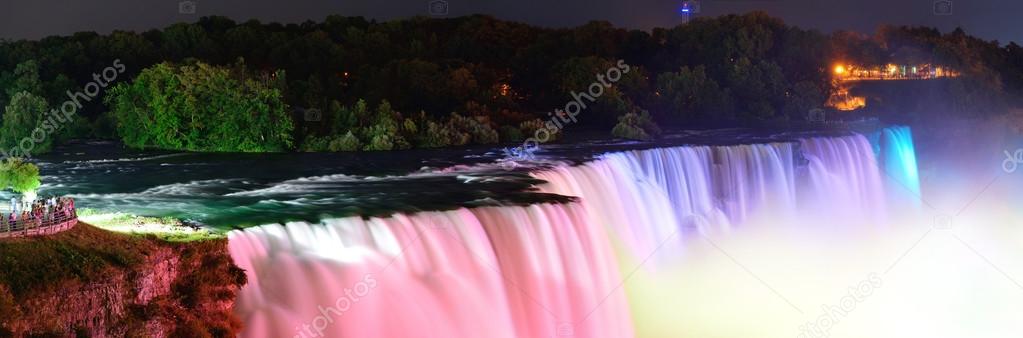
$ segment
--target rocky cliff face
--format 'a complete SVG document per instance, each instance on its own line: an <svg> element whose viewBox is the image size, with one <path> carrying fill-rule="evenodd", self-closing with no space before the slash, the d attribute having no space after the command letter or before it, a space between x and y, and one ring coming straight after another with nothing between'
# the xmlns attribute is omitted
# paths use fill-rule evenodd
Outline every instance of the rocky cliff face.
<svg viewBox="0 0 1023 338"><path fill-rule="evenodd" d="M84 282L74 278L62 281L60 287L13 297L7 292L7 307L0 301L0 328L0 336L117 337L234 337L242 325L234 316L232 309L236 293L245 280L245 274L232 263L226 247L226 240L177 244L161 243L143 253L140 260L128 266L106 268L99 278L91 278ZM4 298L4 285L0 284L0 298Z"/></svg>

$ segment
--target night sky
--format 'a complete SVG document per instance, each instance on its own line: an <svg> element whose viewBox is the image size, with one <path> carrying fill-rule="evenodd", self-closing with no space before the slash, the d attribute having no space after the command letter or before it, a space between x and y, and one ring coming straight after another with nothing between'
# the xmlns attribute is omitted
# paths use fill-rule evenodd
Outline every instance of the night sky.
<svg viewBox="0 0 1023 338"><path fill-rule="evenodd" d="M196 14L180 14L178 0L0 0L0 38L11 39L36 38L57 34L68 34L78 31L142 30L163 27L176 22L193 21L204 15L223 15L242 21L253 18L263 21L298 22L310 19L319 21L330 14L386 19L430 14L428 7L429 0L379 0L375 1L313 0L196 0ZM1023 0L953 0L951 15L936 15L933 0L705 0L701 4L701 15L717 15L762 10L800 27L817 29L826 32L842 28L871 33L881 23L934 26L946 32L960 25L969 33L987 39L996 39L1002 42L1023 41ZM618 26L643 29L672 26L681 22L677 11L681 1L661 0L577 0L561 1L539 0L449 0L448 16L482 13L506 19L553 27L574 26L593 20L607 20Z"/></svg>

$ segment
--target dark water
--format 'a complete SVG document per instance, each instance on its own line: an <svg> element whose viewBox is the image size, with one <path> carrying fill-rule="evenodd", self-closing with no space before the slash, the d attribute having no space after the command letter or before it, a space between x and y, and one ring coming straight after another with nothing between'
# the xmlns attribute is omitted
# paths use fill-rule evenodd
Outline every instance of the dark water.
<svg viewBox="0 0 1023 338"><path fill-rule="evenodd" d="M376 215L402 211L439 210L462 206L509 203L523 203L560 199L530 192L529 188L536 183L524 170L507 170L497 165L490 169L458 170L487 162L493 162L499 153L487 154L487 149L470 149L373 153L206 154L170 152L142 152L122 149L119 144L107 142L84 142L61 147L52 154L36 159L43 176L40 195L59 194L73 196L80 207L150 216L170 216L222 228L240 227L293 220L314 221L327 217L355 215Z"/></svg>
<svg viewBox="0 0 1023 338"><path fill-rule="evenodd" d="M607 152L684 144L722 144L785 141L800 135L732 130L681 132L656 144L644 143L577 140L557 145L545 145L537 155L538 163L495 164L506 155L501 149L492 147L384 152L335 153L219 154L128 150L113 142L78 142L60 147L52 153L33 160L40 166L43 179L40 195L56 194L73 196L80 207L150 216L174 217L224 229L291 221L318 221L325 218L355 215L375 215L426 210L442 210L466 206L520 204L550 201L565 202L572 198L536 193L532 187L539 182L528 175L528 171L545 166L578 163Z"/></svg>

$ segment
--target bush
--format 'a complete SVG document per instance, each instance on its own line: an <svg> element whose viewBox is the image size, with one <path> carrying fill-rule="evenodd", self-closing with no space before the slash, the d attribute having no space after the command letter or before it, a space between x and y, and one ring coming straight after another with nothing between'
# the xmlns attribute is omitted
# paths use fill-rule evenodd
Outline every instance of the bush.
<svg viewBox="0 0 1023 338"><path fill-rule="evenodd" d="M394 138L396 131L393 124L384 121L372 126L365 131L366 138L369 138L369 143L365 146L364 150L371 151L383 151L392 150L394 147Z"/></svg>
<svg viewBox="0 0 1023 338"><path fill-rule="evenodd" d="M427 121L425 130L419 136L417 141L419 147L428 148L433 148L444 147L452 145L456 139L460 139L463 138L458 132L450 128L445 124L440 124L433 121Z"/></svg>
<svg viewBox="0 0 1023 338"><path fill-rule="evenodd" d="M8 158L5 160L0 160L0 189L5 189L9 188L16 192L23 194L28 192L35 191L41 185L39 172L39 168L35 165L17 158Z"/></svg>
<svg viewBox="0 0 1023 338"><path fill-rule="evenodd" d="M519 128L526 138L535 137L537 130L544 129L548 129L551 133L550 138L546 141L548 142L559 139L561 136L561 129L555 129L547 128L545 121L540 119L533 119L520 123Z"/></svg>
<svg viewBox="0 0 1023 338"><path fill-rule="evenodd" d="M5 108L2 125L0 129L0 144L5 150L19 146L22 140L27 138L31 139L31 135L38 128L51 129L41 143L34 143L30 149L25 149L31 154L10 154L16 156L27 156L33 154L42 154L50 151L52 146L54 126L47 121L51 128L45 128L42 124L47 118L48 105L45 99L28 92L19 92L12 97L9 104Z"/></svg>
<svg viewBox="0 0 1023 338"><path fill-rule="evenodd" d="M459 134L468 135L468 139L462 138L458 141L456 145L463 145L472 142L476 144L492 144L497 143L499 139L497 131L492 128L488 118L484 116L466 117L460 115L456 113L452 113L448 122L452 129L459 131Z"/></svg>
<svg viewBox="0 0 1023 338"><path fill-rule="evenodd" d="M359 151L362 147L361 141L350 131L349 131L344 135L336 138L330 142L328 149L333 152L346 151Z"/></svg>
<svg viewBox="0 0 1023 338"><path fill-rule="evenodd" d="M326 137L319 137L310 135L306 137L301 147L300 146L300 151L307 152L322 152L328 150L331 141Z"/></svg>
<svg viewBox="0 0 1023 338"><path fill-rule="evenodd" d="M619 138L648 141L653 139L659 136L661 132L659 127L653 122L647 110L638 114L634 113L628 113L620 117L618 124L612 129L612 135Z"/></svg>

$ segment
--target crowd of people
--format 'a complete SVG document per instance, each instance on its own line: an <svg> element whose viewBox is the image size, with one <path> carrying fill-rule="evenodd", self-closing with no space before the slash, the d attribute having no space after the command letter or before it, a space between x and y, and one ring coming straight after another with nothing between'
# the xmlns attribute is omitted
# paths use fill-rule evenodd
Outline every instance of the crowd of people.
<svg viewBox="0 0 1023 338"><path fill-rule="evenodd" d="M50 198L31 200L33 201L21 201L16 198L11 198L10 212L6 213L0 212L0 231L30 228L48 225L69 220L76 216L73 199L65 197L50 197Z"/></svg>

